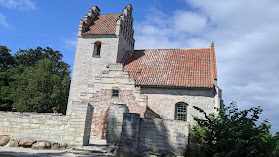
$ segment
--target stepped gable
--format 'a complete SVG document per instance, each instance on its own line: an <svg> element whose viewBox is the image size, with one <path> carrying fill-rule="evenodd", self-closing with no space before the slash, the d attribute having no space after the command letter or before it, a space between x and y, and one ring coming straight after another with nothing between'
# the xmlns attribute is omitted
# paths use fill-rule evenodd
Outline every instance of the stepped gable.
<svg viewBox="0 0 279 157"><path fill-rule="evenodd" d="M91 24L82 34L83 35L112 35L116 34L117 19L118 20L120 19L121 14L102 14L95 17L94 18Z"/></svg>
<svg viewBox="0 0 279 157"><path fill-rule="evenodd" d="M143 50L139 50L131 51L127 52L122 61L124 67L124 71L130 72L130 77L136 80L136 85L143 86L157 86L180 87L191 87L214 88L214 80L217 80L217 76L215 56L215 52L214 47L210 48L205 48L183 49L165 49Z"/></svg>

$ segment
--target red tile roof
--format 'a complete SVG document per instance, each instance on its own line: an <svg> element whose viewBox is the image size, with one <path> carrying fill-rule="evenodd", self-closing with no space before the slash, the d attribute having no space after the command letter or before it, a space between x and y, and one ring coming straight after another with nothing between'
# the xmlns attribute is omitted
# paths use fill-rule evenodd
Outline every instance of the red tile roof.
<svg viewBox="0 0 279 157"><path fill-rule="evenodd" d="M147 109L154 113L155 114L159 117L161 116L159 115L158 112L155 111L151 106L147 104Z"/></svg>
<svg viewBox="0 0 279 157"><path fill-rule="evenodd" d="M145 50L137 50L128 52L124 57L122 62L124 66L124 70L130 73L131 78L135 79L136 85L145 86L163 86L186 87L197 87L214 88L214 79L217 79L216 63L215 58L215 53L214 46L210 48L184 49L167 49Z"/></svg>
<svg viewBox="0 0 279 157"><path fill-rule="evenodd" d="M98 15L93 21L93 23L81 34L84 35L90 35L94 34L99 35L111 35L116 33L117 20L119 19L122 14L101 14L103 15Z"/></svg>

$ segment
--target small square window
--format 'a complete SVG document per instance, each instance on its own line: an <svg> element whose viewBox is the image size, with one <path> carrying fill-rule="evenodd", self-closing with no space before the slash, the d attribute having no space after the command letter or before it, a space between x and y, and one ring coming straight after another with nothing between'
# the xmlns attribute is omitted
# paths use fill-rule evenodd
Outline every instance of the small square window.
<svg viewBox="0 0 279 157"><path fill-rule="evenodd" d="M112 98L119 98L119 89L112 89Z"/></svg>

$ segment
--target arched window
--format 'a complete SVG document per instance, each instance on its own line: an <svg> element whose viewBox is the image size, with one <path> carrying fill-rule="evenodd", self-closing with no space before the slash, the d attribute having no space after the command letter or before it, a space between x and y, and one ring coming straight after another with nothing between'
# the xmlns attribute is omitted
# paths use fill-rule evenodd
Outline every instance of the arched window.
<svg viewBox="0 0 279 157"><path fill-rule="evenodd" d="M187 121L187 109L188 105L186 103L180 102L178 103L176 103L175 106L175 120L178 120Z"/></svg>
<svg viewBox="0 0 279 157"><path fill-rule="evenodd" d="M98 41L94 43L94 46L93 57L100 57L101 47L101 43L102 42Z"/></svg>

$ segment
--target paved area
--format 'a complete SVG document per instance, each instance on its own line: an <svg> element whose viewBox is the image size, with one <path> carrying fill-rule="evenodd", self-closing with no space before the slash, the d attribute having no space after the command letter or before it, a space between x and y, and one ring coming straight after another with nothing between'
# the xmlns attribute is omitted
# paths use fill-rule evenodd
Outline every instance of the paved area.
<svg viewBox="0 0 279 157"><path fill-rule="evenodd" d="M72 155L75 155L73 154L68 154L67 155L66 150L34 150L30 148L14 147L0 147L0 157L5 156L2 154L7 154L12 155L16 157L68 157L66 156L72 157L70 156L77 157Z"/></svg>
<svg viewBox="0 0 279 157"><path fill-rule="evenodd" d="M106 142L103 140L98 140L100 141L95 141L90 144L90 146L78 147L65 150L35 150L30 148L16 147L11 147L3 146L5 147L0 147L0 157L90 157L113 157L115 156L111 153L107 151L106 146L105 148Z"/></svg>

